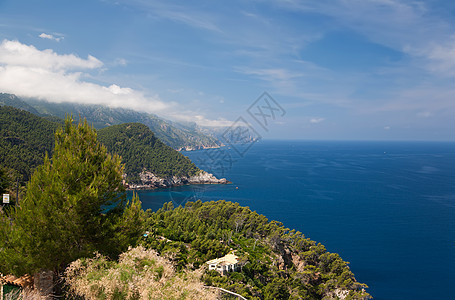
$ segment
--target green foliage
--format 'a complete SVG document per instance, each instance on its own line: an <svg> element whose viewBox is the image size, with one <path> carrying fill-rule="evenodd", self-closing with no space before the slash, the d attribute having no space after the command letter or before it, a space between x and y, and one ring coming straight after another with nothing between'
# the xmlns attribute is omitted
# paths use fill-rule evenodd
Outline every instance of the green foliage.
<svg viewBox="0 0 455 300"><path fill-rule="evenodd" d="M110 152L117 153L122 157L125 164L125 171L128 176L128 180L133 182L138 180L138 174L145 170L149 171L159 177L186 176L191 176L197 174L199 170L188 158L161 142L147 126L137 123L125 123L127 124L116 125L105 128L98 131L98 139L107 147Z"/></svg>
<svg viewBox="0 0 455 300"><path fill-rule="evenodd" d="M109 152L116 153L123 157L125 165L125 171L128 175L128 180L132 182L139 182L139 174L145 169L161 177L182 176L191 176L197 174L200 170L185 156L162 143L146 125L135 123L131 123L108 127L99 131L98 139L107 146ZM14 170L14 179L20 174L20 181L27 181L36 167L42 164L46 153L51 153L54 145L54 134L57 129L63 127L62 120L54 117L42 118L22 110L6 106L0 106L0 165L7 170Z"/></svg>
<svg viewBox="0 0 455 300"><path fill-rule="evenodd" d="M5 169L1 166L0 167L0 195L1 195L7 192L7 191L10 186L10 179Z"/></svg>
<svg viewBox="0 0 455 300"><path fill-rule="evenodd" d="M55 145L52 160L46 155L43 165L37 168L28 184L25 198L20 205L11 211L9 217L3 214L0 215L0 272L21 275L25 273L32 274L42 269L61 271L71 261L89 255L96 251L112 257L125 250L127 246L141 230L142 211L137 197L133 197L131 205L125 210L126 195L122 182L122 169L119 155L109 155L106 148L96 140L96 132L85 122L80 122L78 126L73 125L71 119L67 117L64 127L55 133Z"/></svg>
<svg viewBox="0 0 455 300"><path fill-rule="evenodd" d="M29 179L32 172L39 165L43 164L43 159L46 152L50 153L54 144L54 133L60 125L56 123L49 121L22 110L6 106L0 106L0 164L7 169L12 169L17 171L17 175L20 175L20 180L25 181Z"/></svg>
<svg viewBox="0 0 455 300"><path fill-rule="evenodd" d="M361 290L367 286L357 283L347 264L336 254L327 252L324 246L304 237L302 233L284 227L282 223L274 221L269 222L266 217L236 203L221 201L202 202L199 200L195 202L188 202L185 207L174 208L172 203L167 203L157 212L147 211L146 228L150 231L150 235L142 240L143 245L171 258L180 269L187 267L197 268L204 265L207 260L223 256L233 249L239 257L239 262L242 267L241 271L222 276L214 271L206 272L203 278L205 284L225 288L251 299L320 299L333 297L336 290L346 291L354 299L369 299L369 295Z"/></svg>
<svg viewBox="0 0 455 300"><path fill-rule="evenodd" d="M264 299L266 300L283 299L288 299L290 295L285 280L281 278L275 278L268 284L267 285L264 290Z"/></svg>
<svg viewBox="0 0 455 300"><path fill-rule="evenodd" d="M126 249L130 246L136 245L142 235L144 231L145 217L145 212L142 210L141 203L137 194L135 192L132 198L127 204L119 221L114 225L115 239L118 249Z"/></svg>

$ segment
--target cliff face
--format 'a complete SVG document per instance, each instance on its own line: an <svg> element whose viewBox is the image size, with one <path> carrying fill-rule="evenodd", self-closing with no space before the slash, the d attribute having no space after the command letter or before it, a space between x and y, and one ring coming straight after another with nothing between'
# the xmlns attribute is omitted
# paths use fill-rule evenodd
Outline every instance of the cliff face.
<svg viewBox="0 0 455 300"><path fill-rule="evenodd" d="M192 176L180 176L182 177L174 176L166 178L159 177L149 171L145 171L139 174L141 182L140 184L131 184L127 185L128 188L133 189L147 189L164 188L189 184L226 184L231 183L224 178L218 179L212 174L202 171L198 175Z"/></svg>

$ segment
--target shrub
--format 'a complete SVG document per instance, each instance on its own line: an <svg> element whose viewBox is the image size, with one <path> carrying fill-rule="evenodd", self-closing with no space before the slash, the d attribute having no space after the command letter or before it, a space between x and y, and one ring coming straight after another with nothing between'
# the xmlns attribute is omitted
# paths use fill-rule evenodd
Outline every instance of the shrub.
<svg viewBox="0 0 455 300"><path fill-rule="evenodd" d="M205 289L200 279L201 271L186 272L176 273L170 261L160 256L153 250L147 250L141 246L121 254L118 262L108 262L107 258L99 254L90 259L80 259L70 264L65 273L65 278L71 294L89 299L153 299L218 299L217 293L212 290Z"/></svg>

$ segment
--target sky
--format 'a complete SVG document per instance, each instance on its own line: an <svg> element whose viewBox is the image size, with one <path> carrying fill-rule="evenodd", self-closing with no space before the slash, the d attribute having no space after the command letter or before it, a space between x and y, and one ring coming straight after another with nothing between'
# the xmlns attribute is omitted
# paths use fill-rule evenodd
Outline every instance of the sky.
<svg viewBox="0 0 455 300"><path fill-rule="evenodd" d="M203 126L228 126L240 117L247 122L264 138L350 140L455 140L455 1L432 0L422 1L374 0L279 0L223 1L83 0L77 1L55 0L0 0L0 91L55 102L71 102L101 104L132 109L157 115L171 120L195 122ZM271 103L280 107L280 112L271 116L265 128L248 111L261 105L264 91L272 98Z"/></svg>

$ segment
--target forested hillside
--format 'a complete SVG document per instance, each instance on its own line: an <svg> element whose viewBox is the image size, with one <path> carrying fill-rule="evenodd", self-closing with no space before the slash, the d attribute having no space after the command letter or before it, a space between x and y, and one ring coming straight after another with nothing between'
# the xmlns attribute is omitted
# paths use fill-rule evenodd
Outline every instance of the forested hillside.
<svg viewBox="0 0 455 300"><path fill-rule="evenodd" d="M4 93L0 93L0 105L3 106L10 106L23 110L25 110L32 113L33 114L37 115L39 114L37 110L27 103L16 96L11 94Z"/></svg>
<svg viewBox="0 0 455 300"><path fill-rule="evenodd" d="M268 221L266 217L236 203L223 201L211 202L188 202L185 207L174 208L172 203L167 203L157 212L148 211L144 213L136 196L133 205L114 223L106 223L104 229L100 231L101 220L107 215L99 213L107 195L101 188L111 188L112 197L124 187L121 183L120 161L118 157L108 155L104 146L99 145L96 139L105 144L108 151L122 155L127 173L136 174L145 169L163 177L172 176L192 176L201 171L185 156L162 143L146 125L135 123L117 125L102 129L96 134L86 122L72 128L69 121L56 137L55 132L61 125L36 116L26 111L6 106L0 106L0 178L5 177L3 167L20 171L25 181L38 165L43 164L45 152L52 152L55 137L59 143L54 150L61 155L49 160L35 172L35 179L30 181L23 204L24 210L12 210L9 217L1 213L0 235L6 238L1 241L14 241L16 245L7 244L0 245L0 249L8 249L1 255L3 272L30 273L45 267L49 269L62 270L73 259L90 256L95 250L108 252L118 246L117 252L130 246L137 246L137 242L147 249L152 249L172 262L177 273L169 273L169 282L181 282L190 277L191 284L200 288L204 285L224 288L252 299L369 299L365 285L357 282L347 263L342 260L338 254L327 252L324 246L304 237L302 233L287 229L280 222ZM209 260L223 256L233 250L239 258L241 269L223 276L214 271L194 271L202 266ZM103 282L103 276L124 267L120 264L106 264L97 278ZM109 233L110 246L97 237L101 231ZM47 218L51 225L63 224L69 228L42 226L38 223ZM54 215L55 209L50 206L56 201L71 201L54 207L61 210ZM81 252L81 241L88 242L87 233L93 241ZM165 266L151 264L153 268L154 275ZM144 289L148 294L155 293L150 287L144 284ZM109 163L115 165L110 172L104 173ZM166 293L174 295L176 290L162 288ZM45 250L35 251L37 238L41 241L38 246ZM78 222L67 222L69 210L74 214L69 218ZM91 218L91 228L88 232L86 220ZM71 197L65 197L69 190L76 190ZM86 211L92 203L101 203L94 206L92 211ZM100 164L98 153L107 161ZM66 247L71 239L76 247ZM144 269L132 270L140 275ZM6 226L12 219L14 227ZM149 233L139 240L143 232ZM34 231L33 235L29 234L31 227ZM203 284L198 279L201 273ZM111 185L105 178L113 180ZM7 231L15 227L18 231ZM98 293L94 287L89 290Z"/></svg>
<svg viewBox="0 0 455 300"><path fill-rule="evenodd" d="M146 228L150 233L143 241L144 246L157 250L160 254L171 258L178 269L197 268L204 265L206 261L225 255L232 249L238 257L242 269L227 276L221 276L215 271L208 271L203 278L205 284L225 288L240 294L250 299L338 299L370 299L369 294L364 291L365 285L357 282L347 263L338 254L327 252L324 246L304 237L302 233L286 228L279 222L273 221L269 222L266 217L236 203L222 201L198 202L188 202L185 207L174 208L172 203L167 203L157 212L147 211Z"/></svg>
<svg viewBox="0 0 455 300"><path fill-rule="evenodd" d="M192 176L197 174L200 170L192 163L190 159L161 142L147 126L139 123L127 123L116 125L105 128L98 131L98 140L105 145L110 152L119 154L122 158L125 165L125 171L130 181L138 181L138 174L145 170L149 171L158 176L163 178L175 176Z"/></svg>
<svg viewBox="0 0 455 300"><path fill-rule="evenodd" d="M0 165L9 170L15 170L21 181L26 181L37 166L42 164L46 152L50 153L53 147L54 141L54 134L56 130L60 125L57 123L39 117L27 111L22 110L7 106L0 106Z"/></svg>
<svg viewBox="0 0 455 300"><path fill-rule="evenodd" d="M231 299L224 294L216 296L205 294L212 289L202 289L203 285L217 287L237 293L250 300L305 299L355 299L364 300L372 298L365 290L367 286L357 282L347 263L338 254L327 252L324 246L307 238L301 233L284 227L279 221L269 221L266 217L236 203L221 201L203 202L199 200L195 202L188 202L185 207L174 208L171 202L166 204L157 212L147 211L145 217L145 229L147 234L139 241L141 245L122 254L118 262L108 260L99 254L92 259L82 259L72 263L66 272L66 279L73 293L90 299L133 299L132 294L137 299ZM240 268L223 276L216 271L209 271L206 262L211 259L218 258L232 251L238 256Z"/></svg>
<svg viewBox="0 0 455 300"><path fill-rule="evenodd" d="M137 123L128 123L108 127L98 131L98 140L107 146L109 151L120 155L125 166L125 171L130 182L139 181L139 173L145 170L163 178L175 176L179 177L196 175L200 170L185 156L161 142L147 126ZM55 118L51 121L26 111L7 106L0 106L0 166L9 171L14 170L15 174L20 174L20 181L27 181L35 168L42 164L46 151L50 156L54 143L54 132L62 123L61 119Z"/></svg>

